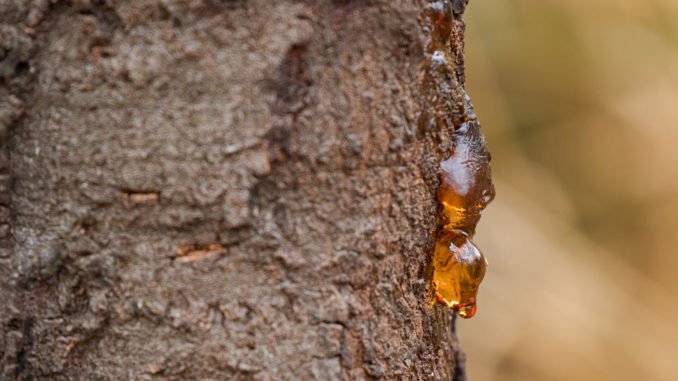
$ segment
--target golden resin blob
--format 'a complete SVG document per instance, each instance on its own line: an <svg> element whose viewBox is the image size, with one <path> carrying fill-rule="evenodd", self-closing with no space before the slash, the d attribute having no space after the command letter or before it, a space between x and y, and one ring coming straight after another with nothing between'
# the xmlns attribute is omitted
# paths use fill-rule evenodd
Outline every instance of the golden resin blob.
<svg viewBox="0 0 678 381"><path fill-rule="evenodd" d="M462 318L470 318L475 314L477 293L485 274L487 263L481 252L471 241L470 237L474 232L482 210L493 200L495 192L490 179L489 164L489 157L476 123L475 128L467 126L457 130L456 146L452 155L448 159L441 162L440 170L440 184L437 195L444 223L438 232L433 259L433 284L437 300L456 311Z"/></svg>
<svg viewBox="0 0 678 381"><path fill-rule="evenodd" d="M482 254L478 249L463 232L455 230L444 230L436 243L434 257L434 264L435 270L433 279L437 300L458 312L459 316L466 318L472 317L476 311L476 297L480 284L484 277L487 264Z"/></svg>
<svg viewBox="0 0 678 381"><path fill-rule="evenodd" d="M440 182L437 197L440 204L442 217L444 224L439 230L434 253L433 264L434 269L433 284L437 300L456 311L462 318L470 318L475 314L477 293L486 271L487 262L476 246L471 242L470 237L474 232L482 210L493 200L495 192L490 178L489 155L485 147L483 138L479 131L479 125L474 121L469 121L460 127L455 133L456 143L452 156L442 161L440 167Z"/></svg>

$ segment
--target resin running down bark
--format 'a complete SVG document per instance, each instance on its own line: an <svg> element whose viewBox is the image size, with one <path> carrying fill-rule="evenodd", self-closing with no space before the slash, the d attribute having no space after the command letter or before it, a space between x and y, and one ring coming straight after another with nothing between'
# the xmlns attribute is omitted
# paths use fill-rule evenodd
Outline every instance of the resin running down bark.
<svg viewBox="0 0 678 381"><path fill-rule="evenodd" d="M453 49L463 35L464 23L455 16L461 12L458 8L459 1L435 1L425 9L423 20L425 29L429 36L427 43L428 62L425 68L423 84L424 89L426 112L420 122L420 128L435 127L449 135L449 146L446 150L445 159L440 162L439 186L437 196L440 205L441 221L437 234L433 258L433 286L437 301L456 311L462 318L470 318L475 314L477 292L485 274L487 264L485 258L471 240L482 211L493 199L495 194L490 174L490 156L469 98L463 88L463 52Z"/></svg>

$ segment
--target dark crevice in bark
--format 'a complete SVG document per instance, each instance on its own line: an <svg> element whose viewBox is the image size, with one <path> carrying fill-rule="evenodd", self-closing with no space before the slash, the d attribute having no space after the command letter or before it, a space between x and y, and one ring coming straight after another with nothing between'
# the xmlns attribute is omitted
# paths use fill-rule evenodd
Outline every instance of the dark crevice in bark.
<svg viewBox="0 0 678 381"><path fill-rule="evenodd" d="M124 27L119 15L118 15L113 7L109 4L107 0L91 0L91 12L97 19L100 22L105 33L110 36L114 33L116 29Z"/></svg>
<svg viewBox="0 0 678 381"><path fill-rule="evenodd" d="M309 104L309 89L313 84L308 68L308 43L300 43L292 46L287 52L278 70L277 77L270 81L269 87L275 96L272 108L276 117L274 124L266 135L269 146L269 153L272 164L279 163L289 163L300 158L296 155L294 146L295 134L299 116Z"/></svg>
<svg viewBox="0 0 678 381"><path fill-rule="evenodd" d="M467 381L466 370L466 357L464 352L460 345L457 345L454 355L454 360L453 381ZM456 325L457 315L451 312L450 317L450 330L455 341L459 344L459 339L457 333L457 327Z"/></svg>
<svg viewBox="0 0 678 381"><path fill-rule="evenodd" d="M21 343L19 346L16 356L16 363L15 376L17 379L24 378L28 380L33 379L30 362L28 364L27 357L33 344L32 330L35 323L35 318L30 316L22 320L20 329L21 331Z"/></svg>

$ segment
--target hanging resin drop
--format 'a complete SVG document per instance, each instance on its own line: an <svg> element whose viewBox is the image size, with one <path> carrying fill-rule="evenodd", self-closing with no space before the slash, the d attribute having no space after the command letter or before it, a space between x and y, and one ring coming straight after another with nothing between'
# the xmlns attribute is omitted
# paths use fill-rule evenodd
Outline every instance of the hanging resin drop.
<svg viewBox="0 0 678 381"><path fill-rule="evenodd" d="M478 290L486 271L487 263L483 255L463 232L455 230L444 230L438 238L435 246L434 261L435 270L433 280L437 300L458 312L459 316L466 318L472 317L476 311L476 299Z"/></svg>
<svg viewBox="0 0 678 381"><path fill-rule="evenodd" d="M438 233L433 258L433 284L437 301L456 311L462 319L475 316L477 292L486 272L487 263L483 255L470 239L475 230L481 212L494 197L494 188L490 180L489 163L489 156L485 148L483 140L477 128L458 130L457 144L452 156L440 163L440 183L437 196L440 204L443 224Z"/></svg>

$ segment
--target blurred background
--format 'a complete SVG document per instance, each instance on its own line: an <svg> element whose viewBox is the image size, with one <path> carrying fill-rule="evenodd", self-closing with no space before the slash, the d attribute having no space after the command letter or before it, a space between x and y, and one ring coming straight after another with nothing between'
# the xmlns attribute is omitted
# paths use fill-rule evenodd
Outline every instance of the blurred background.
<svg viewBox="0 0 678 381"><path fill-rule="evenodd" d="M492 155L497 198L485 212L475 239L491 264L479 297L479 311L474 319L459 322L462 343L467 352L470 376L473 381L678 380L678 211L678 91L678 0L609 0L587 1L557 0L472 0L467 11L467 88L481 120Z"/></svg>

